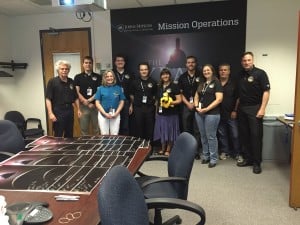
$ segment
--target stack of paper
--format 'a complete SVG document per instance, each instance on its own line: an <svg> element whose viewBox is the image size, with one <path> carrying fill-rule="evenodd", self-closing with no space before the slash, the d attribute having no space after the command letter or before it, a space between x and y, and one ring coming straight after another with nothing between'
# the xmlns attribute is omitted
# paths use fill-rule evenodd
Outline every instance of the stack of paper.
<svg viewBox="0 0 300 225"><path fill-rule="evenodd" d="M288 114L285 114L284 117L285 120L294 120L294 114L292 113Z"/></svg>

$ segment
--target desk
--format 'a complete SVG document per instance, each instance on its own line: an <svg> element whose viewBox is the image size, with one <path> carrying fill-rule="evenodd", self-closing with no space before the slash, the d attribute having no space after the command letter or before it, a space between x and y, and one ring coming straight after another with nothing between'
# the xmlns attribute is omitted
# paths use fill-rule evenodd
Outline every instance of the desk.
<svg viewBox="0 0 300 225"><path fill-rule="evenodd" d="M294 120L287 120L283 118L285 117L282 116L277 117L276 119L285 125L290 128L293 128L294 124Z"/></svg>
<svg viewBox="0 0 300 225"><path fill-rule="evenodd" d="M97 225L100 220L98 213L97 196L98 190L102 177L93 189L84 192L75 193L80 196L80 200L76 201L56 201L54 196L62 192L59 191L39 190L15 190L1 189L0 194L5 196L8 204L25 201L43 201L49 203L49 208L54 214L52 220L45 224L50 225L56 225L61 223L58 222L59 218L64 217L67 213L80 211L83 215L75 221L69 223L71 224L82 225ZM34 147L28 152L22 152L14 157L11 158L0 165L0 174L1 176L1 170L7 166L5 165L13 166L15 161L19 157L30 155L36 153L43 153L48 156L47 151L51 152L56 148L57 152L76 151L84 152L91 155L92 153L88 153L85 151L91 151L91 145L97 145L96 150L92 148L92 152L106 150L104 151L109 151L108 146L112 147L117 145L122 146L123 143L129 144L137 140L141 143L141 139L122 136L93 136L89 137L84 137L72 139L67 139L48 137L44 137L36 141L33 145ZM149 143L144 141L140 145L130 150L134 151L134 154L128 162L127 168L134 174L140 167L150 151ZM115 149L111 151L115 154L123 154L123 149ZM72 149L72 145L68 145L68 143L75 144L76 148ZM121 143L119 144L109 144L110 139L115 143ZM77 148L80 144L81 148ZM85 145L87 148L83 150ZM0 181L4 178L0 177ZM73 194L73 192L69 192L69 194ZM40 165L41 168L44 165ZM1 187L1 181L0 183L0 189Z"/></svg>

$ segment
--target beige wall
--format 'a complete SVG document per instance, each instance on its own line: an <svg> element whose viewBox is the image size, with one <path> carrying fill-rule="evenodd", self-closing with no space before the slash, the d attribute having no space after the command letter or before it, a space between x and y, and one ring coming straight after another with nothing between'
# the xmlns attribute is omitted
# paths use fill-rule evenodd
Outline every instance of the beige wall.
<svg viewBox="0 0 300 225"><path fill-rule="evenodd" d="M42 119L44 128L46 125L46 117L44 99L44 88L43 83L39 35L39 31L53 27L58 29L63 28L91 27L92 33L92 38L93 52L96 62L103 64L111 63L110 11L103 12L95 12L93 21L86 23L78 20L73 13L36 15L8 18L10 17L0 16L0 59L9 61L12 59L18 62L25 62L29 64L27 70L18 70L14 72L15 76L12 78L0 78L0 118L2 119L6 111L13 109L22 111L25 117L38 117ZM267 114L272 115L277 115L293 111L296 64L298 17L298 12L300 9L300 1L296 0L248 0L246 45L246 49L254 52L256 66L263 68L269 75L271 83L271 97L269 106L267 110Z"/></svg>

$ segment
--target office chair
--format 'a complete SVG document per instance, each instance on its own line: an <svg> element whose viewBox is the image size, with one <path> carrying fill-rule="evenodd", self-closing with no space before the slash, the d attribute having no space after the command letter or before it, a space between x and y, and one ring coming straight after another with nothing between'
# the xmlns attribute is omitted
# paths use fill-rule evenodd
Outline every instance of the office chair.
<svg viewBox="0 0 300 225"><path fill-rule="evenodd" d="M200 216L201 220L200 224L204 224L205 220L205 212L201 207L193 203L179 199L163 198L145 199L142 191L136 180L135 180L126 167L119 165L110 169L106 176L103 178L98 191L98 208L101 221L101 225L149 225L148 209L159 208L171 208L169 209L177 208L194 212Z"/></svg>
<svg viewBox="0 0 300 225"><path fill-rule="evenodd" d="M35 139L44 135L44 131L42 128L41 120L37 118L29 118L25 120L24 116L19 112L17 111L10 111L6 113L4 117L5 120L9 120L15 123L20 131L25 140L31 140ZM36 126L36 128L29 128L29 126Z"/></svg>
<svg viewBox="0 0 300 225"><path fill-rule="evenodd" d="M25 143L23 138L17 127L13 122L6 120L0 120L0 161L2 161L25 149Z"/></svg>
<svg viewBox="0 0 300 225"><path fill-rule="evenodd" d="M198 145L196 140L193 135L186 132L180 134L175 142L169 157L161 156L150 156L147 161L157 160L168 161L168 173L169 177L162 178L153 176L148 176L140 172L136 173L141 176L136 178L142 189L144 193L145 199L160 198L173 198L178 199L187 200L188 192L189 180L193 165L195 154L197 150ZM179 224L182 222L180 217L176 216L163 223L162 223L161 208L156 208L154 218L154 224L162 224L166 225L175 223ZM205 220L202 221L202 222L198 224L204 224Z"/></svg>

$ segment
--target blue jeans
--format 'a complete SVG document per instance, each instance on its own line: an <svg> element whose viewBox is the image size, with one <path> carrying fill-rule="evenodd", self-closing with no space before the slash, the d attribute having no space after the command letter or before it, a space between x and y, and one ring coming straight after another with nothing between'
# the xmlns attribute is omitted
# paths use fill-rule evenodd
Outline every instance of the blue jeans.
<svg viewBox="0 0 300 225"><path fill-rule="evenodd" d="M220 152L223 152L232 156L236 156L236 155L240 154L240 144L239 140L238 123L237 119L233 119L229 118L230 119L221 119L219 124L218 131L219 142Z"/></svg>
<svg viewBox="0 0 300 225"><path fill-rule="evenodd" d="M198 127L199 127L202 145L203 157L204 160L210 160L210 163L216 163L218 160L218 147L217 132L218 126L220 119L220 114L213 115L205 114L200 114L196 112L195 115Z"/></svg>

